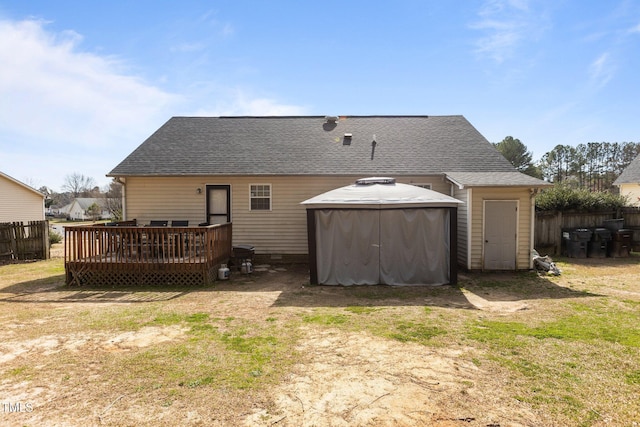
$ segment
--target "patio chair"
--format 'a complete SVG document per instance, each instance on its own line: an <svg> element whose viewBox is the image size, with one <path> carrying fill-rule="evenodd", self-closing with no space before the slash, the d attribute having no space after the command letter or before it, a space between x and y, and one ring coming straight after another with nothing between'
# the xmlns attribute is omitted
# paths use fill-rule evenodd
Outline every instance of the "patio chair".
<svg viewBox="0 0 640 427"><path fill-rule="evenodd" d="M189 234L179 233L173 236L173 244L176 245L176 249L179 249L178 253L184 256L188 254L190 247ZM171 220L171 227L188 227L190 221L186 220Z"/></svg>
<svg viewBox="0 0 640 427"><path fill-rule="evenodd" d="M168 221L166 220L151 220L149 224L149 226L158 227L165 227L168 225Z"/></svg>

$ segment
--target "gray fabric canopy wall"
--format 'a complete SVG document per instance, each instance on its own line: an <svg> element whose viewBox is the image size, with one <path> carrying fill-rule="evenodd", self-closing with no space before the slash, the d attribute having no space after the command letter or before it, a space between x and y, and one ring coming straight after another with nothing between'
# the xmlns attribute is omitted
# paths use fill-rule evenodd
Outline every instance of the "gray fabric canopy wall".
<svg viewBox="0 0 640 427"><path fill-rule="evenodd" d="M446 195L412 185L400 184L389 178L372 178L328 192L303 202L307 209L307 213L311 282L315 284L340 285L382 284L395 285L435 285L456 283L457 271L455 259L457 233L456 228L457 205L461 202Z"/></svg>

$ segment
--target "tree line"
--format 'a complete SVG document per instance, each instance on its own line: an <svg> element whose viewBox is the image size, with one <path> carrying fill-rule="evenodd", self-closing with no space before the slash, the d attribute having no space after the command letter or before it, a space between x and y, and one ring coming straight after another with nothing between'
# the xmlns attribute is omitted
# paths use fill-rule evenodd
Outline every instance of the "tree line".
<svg viewBox="0 0 640 427"><path fill-rule="evenodd" d="M591 142L574 147L569 145L558 145L552 150L543 155L539 162L533 163L532 154L520 140L507 136L502 142L492 144L519 171L555 184L553 188L545 189L536 199L536 209L544 211L581 211L588 212L600 210L614 210L626 205L628 201L619 194L613 183L624 170L640 153L640 143L628 142L617 143L601 142Z"/></svg>
<svg viewBox="0 0 640 427"><path fill-rule="evenodd" d="M601 142L590 142L573 147L568 145L558 145L551 151L542 156L539 165L544 179L550 182L559 183L565 183L576 188L594 191L609 191L613 189L613 183L624 170L640 152L640 143L628 142L617 143Z"/></svg>
<svg viewBox="0 0 640 427"><path fill-rule="evenodd" d="M580 144L575 147L568 145L558 145L541 157L540 161L535 164L532 160L532 154L520 140L507 135L504 140L494 145L514 166L518 170L528 175L543 179L551 183L560 184L573 188L597 192L614 190L613 183L622 172L640 153L640 143L634 142L592 142Z"/></svg>

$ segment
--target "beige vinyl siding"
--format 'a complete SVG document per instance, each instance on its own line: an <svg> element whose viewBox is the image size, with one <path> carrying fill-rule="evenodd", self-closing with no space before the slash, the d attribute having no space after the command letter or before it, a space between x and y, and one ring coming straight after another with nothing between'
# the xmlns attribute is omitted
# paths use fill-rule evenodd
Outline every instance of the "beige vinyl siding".
<svg viewBox="0 0 640 427"><path fill-rule="evenodd" d="M620 195L627 197L627 205L630 206L640 207L640 184L636 183L628 183L624 184L620 184L619 187Z"/></svg>
<svg viewBox="0 0 640 427"><path fill-rule="evenodd" d="M455 186L453 197L463 202L465 204L460 205L457 210L458 238L457 256L458 264L467 269L470 269L468 253L469 249L469 234L468 225L469 213L468 215L469 208L468 203L469 193L473 190L469 189L459 189Z"/></svg>
<svg viewBox="0 0 640 427"><path fill-rule="evenodd" d="M4 177L0 175L0 222L16 222L41 221L45 219L44 210L44 196L18 183Z"/></svg>
<svg viewBox="0 0 640 427"><path fill-rule="evenodd" d="M531 206L532 200L528 189L511 189L487 188L473 187L471 204L472 210L471 261L471 269L476 270L483 269L483 230L484 222L483 213L485 200L513 200L519 202L518 211L517 240L516 269L520 270L529 269L530 264L531 232Z"/></svg>
<svg viewBox="0 0 640 427"><path fill-rule="evenodd" d="M126 219L137 219L139 224L148 224L150 220L189 220L191 225L196 225L206 220L206 185L231 185L231 193L233 233L233 244L250 244L255 246L257 254L308 254L307 241L306 208L299 204L305 200L330 190L354 183L360 176L332 176L326 177L284 176L213 176L211 177L127 177L125 187ZM270 211L250 210L250 188L252 184L271 184L272 207ZM397 177L398 182L409 183L431 183L434 190L449 194L451 186L439 176L431 177ZM198 193L197 188L202 188L202 193Z"/></svg>

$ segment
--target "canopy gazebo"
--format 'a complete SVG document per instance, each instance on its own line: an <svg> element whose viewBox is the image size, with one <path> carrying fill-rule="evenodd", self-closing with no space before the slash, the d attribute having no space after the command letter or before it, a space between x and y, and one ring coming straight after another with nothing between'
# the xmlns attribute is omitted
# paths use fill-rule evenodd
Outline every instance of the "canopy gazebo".
<svg viewBox="0 0 640 427"><path fill-rule="evenodd" d="M381 284L396 285L432 285L453 284L457 282L456 248L457 236L457 206L463 202L449 196L417 186L398 183L392 178L364 178L351 185L332 190L302 202L307 210L307 221L311 284L342 285Z"/></svg>

